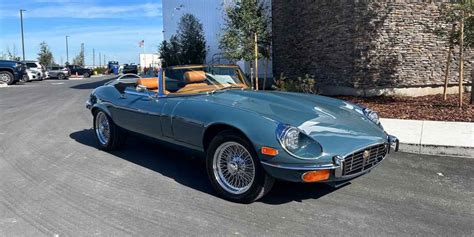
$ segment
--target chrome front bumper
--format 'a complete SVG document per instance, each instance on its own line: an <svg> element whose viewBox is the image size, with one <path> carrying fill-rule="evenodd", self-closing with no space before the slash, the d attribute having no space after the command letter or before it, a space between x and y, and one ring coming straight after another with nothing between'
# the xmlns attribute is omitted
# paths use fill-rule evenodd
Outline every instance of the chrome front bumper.
<svg viewBox="0 0 474 237"><path fill-rule="evenodd" d="M326 170L334 170L334 171L329 179L321 182L335 182L349 180L354 178L365 174L369 172L380 164L386 157L390 152L397 152L399 148L399 140L395 136L389 135L387 143L388 149L383 158L369 168L365 168L360 172L348 175L343 175L344 169L344 161L351 155L347 155L344 157L338 156L334 156L332 162L330 163L314 165L284 165L274 164L267 162L262 161L261 163L263 164L267 172L276 178L291 181L301 182L300 178L302 174L309 171ZM363 149L350 153L352 154L365 149ZM381 145L380 143L375 145Z"/></svg>

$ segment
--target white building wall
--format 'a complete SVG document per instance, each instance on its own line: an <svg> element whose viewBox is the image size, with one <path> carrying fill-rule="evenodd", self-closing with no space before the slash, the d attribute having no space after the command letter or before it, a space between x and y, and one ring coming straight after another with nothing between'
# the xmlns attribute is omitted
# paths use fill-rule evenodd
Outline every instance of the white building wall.
<svg viewBox="0 0 474 237"><path fill-rule="evenodd" d="M156 68L160 68L161 66L161 59L159 58L159 54L145 54L141 53L140 55L139 53L139 59L140 65L143 69L145 67L149 68L151 67Z"/></svg>
<svg viewBox="0 0 474 237"><path fill-rule="evenodd" d="M163 0L162 4L163 14L163 31L165 40L169 40L173 34L175 34L177 29L177 25L180 19L183 14L190 13L197 17L203 25L204 32L208 49L206 61L208 63L227 63L227 61L220 56L219 44L218 40L221 30L224 26L225 21L224 18L225 14L224 11L226 4L231 4L234 0ZM260 60L259 65L259 75L263 76L265 72L264 60ZM246 73L250 73L248 63L245 65L240 61L239 64ZM272 64L270 61L268 72L270 78L272 74ZM218 61L219 57L223 60Z"/></svg>

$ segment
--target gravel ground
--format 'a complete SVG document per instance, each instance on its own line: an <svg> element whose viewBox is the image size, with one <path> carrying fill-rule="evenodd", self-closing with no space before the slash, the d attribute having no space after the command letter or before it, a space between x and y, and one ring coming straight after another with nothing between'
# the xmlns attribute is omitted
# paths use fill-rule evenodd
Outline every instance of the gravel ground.
<svg viewBox="0 0 474 237"><path fill-rule="evenodd" d="M463 104L464 108L460 109L458 107L458 95L448 95L447 101L444 101L442 95L434 95L415 97L373 97L367 98L347 96L341 96L337 98L353 102L357 104L361 104L378 112L381 117L386 118L408 119L421 120L451 121L474 122L474 105L469 104L470 97L470 93L464 93L463 95L464 103Z"/></svg>

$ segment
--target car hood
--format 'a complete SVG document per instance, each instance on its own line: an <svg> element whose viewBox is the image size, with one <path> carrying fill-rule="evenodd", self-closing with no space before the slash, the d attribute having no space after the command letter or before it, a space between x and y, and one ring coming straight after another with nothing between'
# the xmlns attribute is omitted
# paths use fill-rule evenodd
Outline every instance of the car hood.
<svg viewBox="0 0 474 237"><path fill-rule="evenodd" d="M362 112L362 108L358 106L345 101L322 96L306 94L271 91L227 90L228 91L218 92L209 96L209 100L213 102L254 112L273 120L278 123L288 124L297 127L316 140L324 147L333 147L337 145L333 151L341 155L358 148L362 148L373 144L386 142L387 136L383 129L366 118ZM348 148L344 150L344 145Z"/></svg>

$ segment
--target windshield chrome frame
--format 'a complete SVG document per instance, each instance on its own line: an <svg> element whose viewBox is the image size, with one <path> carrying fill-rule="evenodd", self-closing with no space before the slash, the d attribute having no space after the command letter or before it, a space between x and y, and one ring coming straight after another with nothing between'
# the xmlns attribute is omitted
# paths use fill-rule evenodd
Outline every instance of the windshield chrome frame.
<svg viewBox="0 0 474 237"><path fill-rule="evenodd" d="M240 81L249 89L253 88L249 85L249 84L241 69L238 65L186 65L182 66L174 66L167 68L163 68L159 70L162 71L158 73L158 97L176 97L187 96L207 94L211 93L208 91L188 94L166 94L164 93L166 89L166 72L165 74L166 69L170 70L181 69L188 69L211 68L211 67L218 68L233 68L237 70L236 76L240 79Z"/></svg>

